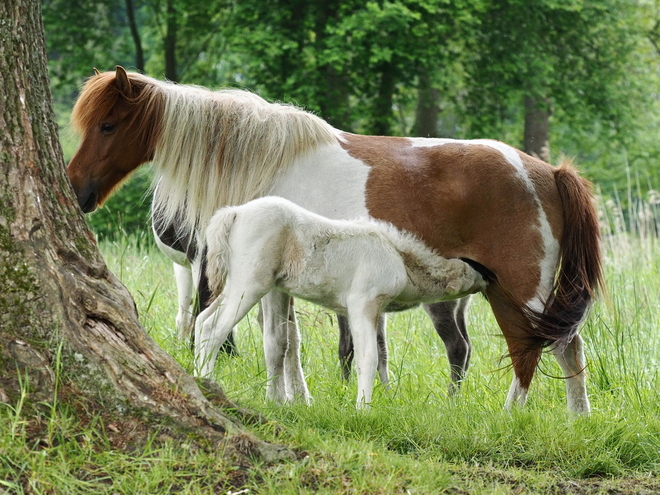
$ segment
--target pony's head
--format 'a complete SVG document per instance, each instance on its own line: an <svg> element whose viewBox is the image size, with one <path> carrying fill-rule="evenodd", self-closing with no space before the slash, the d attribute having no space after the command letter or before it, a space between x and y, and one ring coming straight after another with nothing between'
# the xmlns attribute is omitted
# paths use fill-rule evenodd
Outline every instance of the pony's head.
<svg viewBox="0 0 660 495"><path fill-rule="evenodd" d="M84 213L94 211L127 176L139 166L152 158L154 146L158 136L163 110L162 100L159 96L158 87L150 78L134 73L128 73L118 65L115 72L96 73L86 83L74 107L71 119L73 127L83 137L80 146L68 166L68 175L76 193L78 202Z"/></svg>

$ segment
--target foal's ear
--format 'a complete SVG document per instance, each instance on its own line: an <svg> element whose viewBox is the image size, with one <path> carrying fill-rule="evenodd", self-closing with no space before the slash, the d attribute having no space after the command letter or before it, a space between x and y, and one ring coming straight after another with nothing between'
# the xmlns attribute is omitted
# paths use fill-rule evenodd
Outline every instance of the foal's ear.
<svg viewBox="0 0 660 495"><path fill-rule="evenodd" d="M127 73L124 68L118 65L116 68L116 85L120 93L126 97L131 97L131 84Z"/></svg>

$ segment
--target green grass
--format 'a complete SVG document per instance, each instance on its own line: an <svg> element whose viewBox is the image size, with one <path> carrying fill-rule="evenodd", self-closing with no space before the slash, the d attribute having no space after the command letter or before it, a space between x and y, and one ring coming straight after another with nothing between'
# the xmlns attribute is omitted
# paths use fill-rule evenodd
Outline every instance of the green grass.
<svg viewBox="0 0 660 495"><path fill-rule="evenodd" d="M524 409L506 412L502 408L512 374L503 359L506 347L485 300L475 296L469 312L469 327L473 345L472 367L459 397L447 397L449 376L444 348L421 309L390 316L388 326L391 390L376 385L371 411L355 411L355 381L343 383L336 356L338 336L333 314L309 304L296 304L303 339L302 356L313 405L278 406L264 402L266 377L260 331L254 310L239 326L236 339L240 354L237 358L219 357L214 376L230 396L243 405L259 410L285 428L279 430L270 424L254 430L263 438L290 446L302 453L298 461L245 469L227 464L222 458L181 445L149 446L132 454L111 448L101 421L81 427L67 411L57 407L49 420L46 438L34 437L18 405L0 408L0 492L15 493L465 493L649 493L660 491L660 418L657 381L660 362L660 243L653 237L638 238L619 233L605 239L607 294L596 303L582 331L587 347L590 398L593 409L591 416L571 419L567 414L563 380L551 378L561 373L551 356L545 356ZM176 293L171 265L154 247L137 247L129 240L101 245L107 262L134 295L145 330L189 371L192 355L187 344L175 338Z"/></svg>

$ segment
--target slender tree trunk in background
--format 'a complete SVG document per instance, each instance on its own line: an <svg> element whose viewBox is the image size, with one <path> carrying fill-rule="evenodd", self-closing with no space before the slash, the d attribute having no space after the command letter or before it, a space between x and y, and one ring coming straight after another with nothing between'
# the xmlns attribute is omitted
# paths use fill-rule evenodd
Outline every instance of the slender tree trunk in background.
<svg viewBox="0 0 660 495"><path fill-rule="evenodd" d="M133 0L126 0L126 8L131 34L134 42L136 55L136 68L139 72L144 73L144 65L145 67L143 50L140 35L135 16Z"/></svg>
<svg viewBox="0 0 660 495"><path fill-rule="evenodd" d="M139 444L159 431L164 439L204 438L211 446L239 456L254 455L270 460L291 455L289 451L265 443L245 432L239 423L222 412L222 404L230 404L216 383L204 381L212 391L211 401L204 396L196 381L153 341L140 326L134 302L124 286L108 270L79 209L66 174L52 108L39 0L2 0L0 9L0 108L0 401L16 406L22 392L27 392L21 415L38 429L40 408L46 403L57 403L78 414L82 423L97 415L121 425L116 433L108 432L113 445Z"/></svg>
<svg viewBox="0 0 660 495"><path fill-rule="evenodd" d="M412 136L427 137L438 137L437 127L440 109L439 104L439 91L432 86L429 72L424 68L419 71L418 94L415 116L412 132Z"/></svg>
<svg viewBox="0 0 660 495"><path fill-rule="evenodd" d="M549 119L552 112L549 98L539 99L525 95L524 101L525 115L523 151L544 161L550 162L549 134Z"/></svg>
<svg viewBox="0 0 660 495"><path fill-rule="evenodd" d="M395 65L393 61L382 63L379 70L380 76L380 82L377 94L373 104L372 115L369 132L376 135L392 135L394 117L393 112L393 99L395 87Z"/></svg>
<svg viewBox="0 0 660 495"><path fill-rule="evenodd" d="M174 4L174 0L167 0L166 9L166 33L164 42L165 54L165 77L171 81L178 82L177 63L176 56L177 34L177 13Z"/></svg>
<svg viewBox="0 0 660 495"><path fill-rule="evenodd" d="M325 92L321 99L320 105L321 109L321 117L337 128L350 132L352 123L349 102L350 91L346 77L331 66L329 65L320 68L325 79Z"/></svg>
<svg viewBox="0 0 660 495"><path fill-rule="evenodd" d="M335 127L347 131L351 131L351 114L349 104L350 91L347 76L339 72L330 64L318 66L318 75L323 89L319 99L321 117ZM327 0L318 6L317 15L315 21L315 46L318 53L325 49L326 30L329 20L337 18L341 2Z"/></svg>

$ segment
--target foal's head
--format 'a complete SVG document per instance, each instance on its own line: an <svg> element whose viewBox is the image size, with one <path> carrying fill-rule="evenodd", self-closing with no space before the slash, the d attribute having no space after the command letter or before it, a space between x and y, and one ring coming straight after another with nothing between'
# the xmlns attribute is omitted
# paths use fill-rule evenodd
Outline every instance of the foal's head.
<svg viewBox="0 0 660 495"><path fill-rule="evenodd" d="M118 65L115 72L96 73L85 85L72 112L72 125L82 136L82 143L68 166L68 175L76 193L79 205L85 213L94 211L127 176L140 165L151 160L163 111L163 100L153 79L133 73L129 74Z"/></svg>

